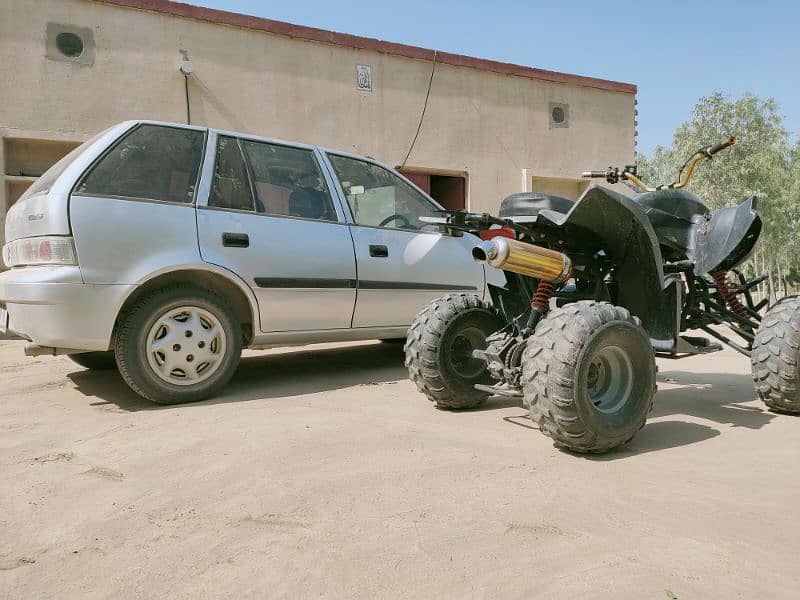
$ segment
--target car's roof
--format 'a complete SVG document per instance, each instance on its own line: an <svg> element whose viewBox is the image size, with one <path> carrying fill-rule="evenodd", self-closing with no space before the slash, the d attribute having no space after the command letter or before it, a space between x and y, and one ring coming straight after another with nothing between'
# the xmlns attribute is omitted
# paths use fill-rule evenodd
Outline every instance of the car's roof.
<svg viewBox="0 0 800 600"><path fill-rule="evenodd" d="M194 130L206 131L210 128L204 126L190 125L182 123L155 120L145 119L131 119L119 124L132 126L138 124L147 124L163 126L167 126L175 128L191 129Z"/></svg>
<svg viewBox="0 0 800 600"><path fill-rule="evenodd" d="M142 124L158 125L213 133L219 135L224 135L301 148L316 149L324 153L329 153L368 162L389 170L404 180L412 187L421 193L442 210L444 208L428 193L418 187L414 182L409 180L405 175L389 165L383 163L372 157L335 149L331 149L314 145L245 133L174 122L145 119L133 119L118 123L107 131L127 131L136 126Z"/></svg>
<svg viewBox="0 0 800 600"><path fill-rule="evenodd" d="M336 149L330 148L289 140L264 136L248 133L194 125L173 122L143 119L133 119L120 124L123 125L148 124L203 131L213 132L219 135L243 138L266 142L274 144L285 145L302 148L312 149L317 148L323 152L330 153L366 161L385 166L373 157Z"/></svg>

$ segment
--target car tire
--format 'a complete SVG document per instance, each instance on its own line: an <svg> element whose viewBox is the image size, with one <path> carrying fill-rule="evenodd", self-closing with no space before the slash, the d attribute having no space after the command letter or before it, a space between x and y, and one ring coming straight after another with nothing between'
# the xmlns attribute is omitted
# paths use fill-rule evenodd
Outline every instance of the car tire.
<svg viewBox="0 0 800 600"><path fill-rule="evenodd" d="M756 333L751 354L752 374L757 395L768 407L776 411L795 414L800 413L800 386L798 368L800 361L800 296L792 296L781 299L766 312Z"/></svg>
<svg viewBox="0 0 800 600"><path fill-rule="evenodd" d="M188 286L174 286L153 293L143 298L121 318L115 340L115 350L120 373L131 389L144 398L160 404L176 404L199 401L212 396L228 383L238 366L242 348L242 331L228 302L213 292Z"/></svg>
<svg viewBox="0 0 800 600"><path fill-rule="evenodd" d="M111 370L117 368L115 356L113 351L108 351L104 352L90 352L67 355L71 360L80 366L90 370Z"/></svg>
<svg viewBox="0 0 800 600"><path fill-rule="evenodd" d="M604 302L580 301L552 310L538 323L534 333L528 340L523 356L523 390L526 402L530 405L530 416L542 433L552 438L557 446L579 453L601 453L627 443L644 425L651 409L656 387L656 370L654 353L648 336L637 319L624 308Z"/></svg>
<svg viewBox="0 0 800 600"><path fill-rule="evenodd" d="M475 408L487 399L490 394L474 389L475 383L488 384L492 382L484 361L471 357L471 350L486 348L486 337L503 327L502 322L495 312L475 294L460 293L445 296L434 301L417 315L409 330L405 347L406 364L411 379L419 390L439 409L452 410Z"/></svg>

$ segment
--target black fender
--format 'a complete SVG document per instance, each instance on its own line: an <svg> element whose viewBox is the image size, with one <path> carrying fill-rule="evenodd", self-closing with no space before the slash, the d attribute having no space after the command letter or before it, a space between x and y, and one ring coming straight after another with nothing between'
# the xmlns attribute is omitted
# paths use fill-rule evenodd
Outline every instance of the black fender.
<svg viewBox="0 0 800 600"><path fill-rule="evenodd" d="M706 205L694 194L685 190L665 189L634 195L633 199L645 212L663 248L668 248L672 251L687 258L693 252L696 239L697 224L704 220L709 211Z"/></svg>
<svg viewBox="0 0 800 600"><path fill-rule="evenodd" d="M547 221L557 228L586 231L586 239L599 246L593 251L605 253L615 266L615 278L618 288L616 303L628 309L631 313L639 318L657 348L662 349L673 347L676 342L680 323L681 295L677 286L681 283L673 277L665 279L663 269L663 261L657 236L644 210L633 200L615 191L602 187L589 188L566 214L544 209L539 212L537 222Z"/></svg>
<svg viewBox="0 0 800 600"><path fill-rule="evenodd" d="M756 198L750 197L737 206L727 207L717 210L710 214L709 218L697 224L694 251L690 257L695 263L695 273L702 274L730 270L748 259L752 253L759 238L762 226L762 220L756 209Z"/></svg>

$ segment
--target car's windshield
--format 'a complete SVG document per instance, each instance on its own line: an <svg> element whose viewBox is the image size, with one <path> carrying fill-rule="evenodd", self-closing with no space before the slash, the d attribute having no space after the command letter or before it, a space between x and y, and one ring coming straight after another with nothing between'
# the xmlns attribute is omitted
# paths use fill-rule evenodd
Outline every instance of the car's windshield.
<svg viewBox="0 0 800 600"><path fill-rule="evenodd" d="M379 165L354 158L329 153L331 164L341 184L356 223L360 225L412 229L420 229L426 225L419 218L434 216L438 213L438 208L430 201L401 178Z"/></svg>
<svg viewBox="0 0 800 600"><path fill-rule="evenodd" d="M28 197L39 194L48 192L54 183L58 178L77 158L85 150L100 137L106 133L110 128L100 132L68 153L52 166L35 181L24 193L20 198L21 201Z"/></svg>

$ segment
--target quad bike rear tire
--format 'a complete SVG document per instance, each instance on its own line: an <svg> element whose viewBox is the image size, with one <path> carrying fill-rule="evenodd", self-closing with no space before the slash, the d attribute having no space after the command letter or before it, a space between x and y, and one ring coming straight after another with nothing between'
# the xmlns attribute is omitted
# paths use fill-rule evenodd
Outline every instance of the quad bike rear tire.
<svg viewBox="0 0 800 600"><path fill-rule="evenodd" d="M756 333L751 354L752 374L757 395L768 407L776 411L796 414L800 413L800 382L798 382L798 364L800 360L800 296L792 296L781 299L766 312Z"/></svg>
<svg viewBox="0 0 800 600"><path fill-rule="evenodd" d="M495 312L475 294L462 293L445 296L434 301L419 313L410 327L405 346L405 360L411 379L420 391L439 409L454 410L475 408L487 399L490 394L474 389L475 384L488 384L492 382L484 361L472 357L472 349L485 349L487 336L503 327L503 323Z"/></svg>
<svg viewBox="0 0 800 600"><path fill-rule="evenodd" d="M99 351L97 352L90 352L67 355L71 360L77 364L89 370L111 370L117 368L114 351L107 351L105 352Z"/></svg>
<svg viewBox="0 0 800 600"><path fill-rule="evenodd" d="M579 453L602 453L627 443L644 425L652 406L656 385L656 369L654 355L649 338L637 319L624 308L604 302L580 301L552 310L538 324L534 333L528 340L523 357L523 390L526 402L530 404L530 416L542 433L552 438L557 446Z"/></svg>

